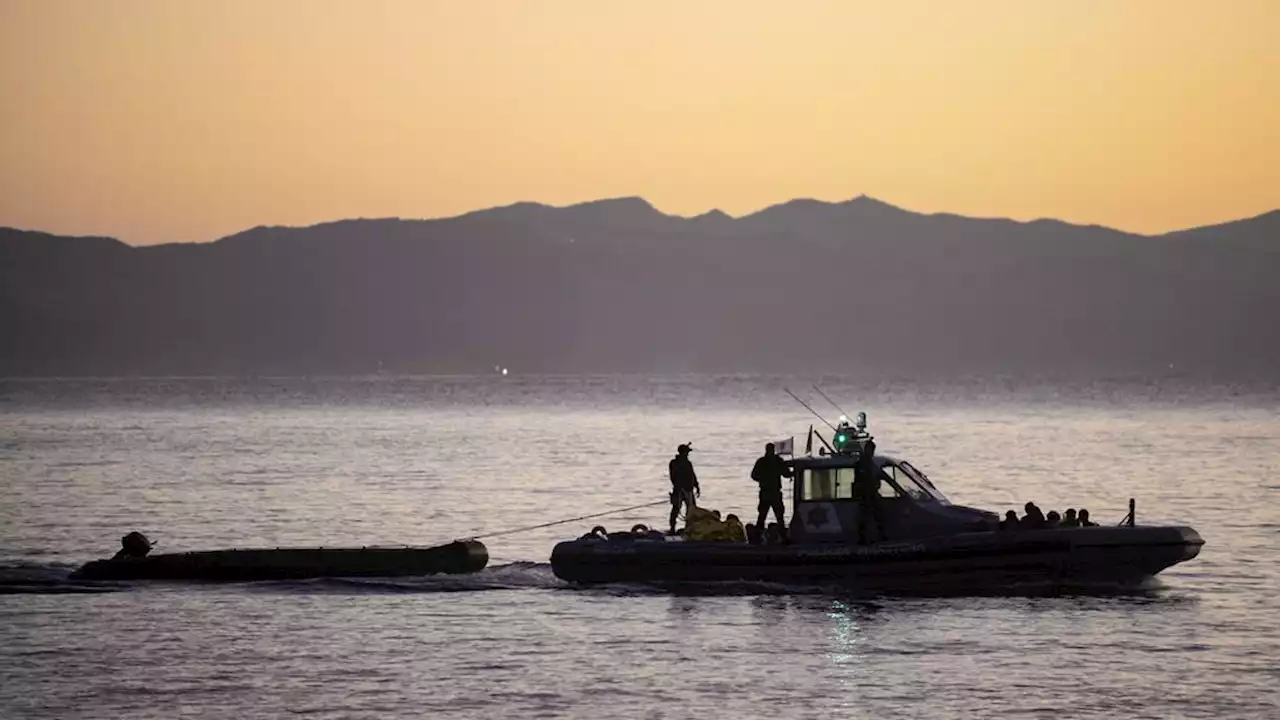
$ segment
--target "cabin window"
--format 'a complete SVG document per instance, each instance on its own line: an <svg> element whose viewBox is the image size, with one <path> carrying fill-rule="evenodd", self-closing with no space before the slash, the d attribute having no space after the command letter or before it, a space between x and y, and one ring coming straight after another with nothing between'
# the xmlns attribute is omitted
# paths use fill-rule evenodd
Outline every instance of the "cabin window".
<svg viewBox="0 0 1280 720"><path fill-rule="evenodd" d="M949 500L937 489L923 472L916 468L906 461L900 461L900 470L903 470L923 488L927 491L932 498L936 501L943 504L950 504Z"/></svg>
<svg viewBox="0 0 1280 720"><path fill-rule="evenodd" d="M893 476L891 466L885 466L881 471L880 483L878 490L878 495L882 498L890 499L899 497L901 495L895 486L890 480Z"/></svg>
<svg viewBox="0 0 1280 720"><path fill-rule="evenodd" d="M906 472L891 463L887 463L880 468L885 477L882 480L880 493L881 497L894 497L898 494L890 484L883 480L888 479L901 490L901 494L916 500L931 500L931 495L923 488Z"/></svg>
<svg viewBox="0 0 1280 720"><path fill-rule="evenodd" d="M810 468L803 471L801 487L803 500L844 500L853 498L853 490L854 472L853 468Z"/></svg>

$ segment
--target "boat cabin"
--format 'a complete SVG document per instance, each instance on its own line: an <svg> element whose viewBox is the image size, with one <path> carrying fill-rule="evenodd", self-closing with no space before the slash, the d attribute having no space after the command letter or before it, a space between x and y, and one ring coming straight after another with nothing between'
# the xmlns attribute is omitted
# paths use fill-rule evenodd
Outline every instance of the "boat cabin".
<svg viewBox="0 0 1280 720"><path fill-rule="evenodd" d="M996 529L999 519L995 513L954 505L923 472L904 459L876 452L871 458L880 482L878 491L879 525L855 493L854 484L856 469L871 436L865 432L864 417L860 415L858 428L850 428L844 423L837 427L831 452L793 458L788 463L793 470L793 510L788 527L794 543L861 543L865 532L865 542L909 540L971 531Z"/></svg>

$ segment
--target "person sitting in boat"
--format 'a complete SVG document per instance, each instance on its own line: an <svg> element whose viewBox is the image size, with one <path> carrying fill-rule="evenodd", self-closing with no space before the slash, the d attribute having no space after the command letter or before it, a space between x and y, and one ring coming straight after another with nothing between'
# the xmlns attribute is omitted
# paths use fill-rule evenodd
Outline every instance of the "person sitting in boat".
<svg viewBox="0 0 1280 720"><path fill-rule="evenodd" d="M1016 511L1010 510L1006 512L1004 520L1000 522L999 530L1015 530L1019 527L1019 523Z"/></svg>
<svg viewBox="0 0 1280 720"><path fill-rule="evenodd" d="M1030 529L1038 529L1045 526L1046 519L1043 513L1034 503L1029 501L1024 506L1025 515L1019 522L1019 527Z"/></svg>
<svg viewBox="0 0 1280 720"><path fill-rule="evenodd" d="M756 460L750 476L759 486L757 526L763 526L770 510L772 510L784 539L786 534L785 519L785 511L781 481L782 477L793 477L793 472L782 458L775 453L775 445L771 442L765 445L765 454Z"/></svg>
<svg viewBox="0 0 1280 720"><path fill-rule="evenodd" d="M1089 516L1089 510L1081 508L1079 511L1077 516L1080 527L1097 527L1097 524L1090 521Z"/></svg>
<svg viewBox="0 0 1280 720"><path fill-rule="evenodd" d="M726 538L725 523L718 517L718 512L694 506L687 509L686 516L685 535L689 540L698 541L718 541Z"/></svg>
<svg viewBox="0 0 1280 720"><path fill-rule="evenodd" d="M1056 528L1060 526L1061 522L1061 518L1057 511L1051 511L1046 515L1044 527L1049 528Z"/></svg>
<svg viewBox="0 0 1280 720"><path fill-rule="evenodd" d="M725 533L725 523L719 510L711 509L711 521L708 522L712 537L708 539L720 540Z"/></svg>
<svg viewBox="0 0 1280 720"><path fill-rule="evenodd" d="M672 506L669 521L671 534L675 534L677 521L681 507L684 506L686 513L695 506L695 496L700 496L700 487L692 464L688 457L691 450L691 444L680 444L677 449L677 454L669 463L669 475L672 488L670 496Z"/></svg>
<svg viewBox="0 0 1280 720"><path fill-rule="evenodd" d="M1068 508L1064 514L1060 526L1070 528L1080 527L1080 526L1077 516L1077 511L1073 508Z"/></svg>
<svg viewBox="0 0 1280 720"><path fill-rule="evenodd" d="M153 546L146 536L137 531L133 531L121 537L121 542L122 548L113 556L112 560L131 559L140 559L144 557L149 553Z"/></svg>
<svg viewBox="0 0 1280 720"><path fill-rule="evenodd" d="M746 530L738 517L734 514L729 514L725 520L725 530L728 540L736 542L747 542L747 537Z"/></svg>
<svg viewBox="0 0 1280 720"><path fill-rule="evenodd" d="M766 545L780 545L785 543L785 539L784 532L777 522L772 522L768 524L764 537L764 541Z"/></svg>

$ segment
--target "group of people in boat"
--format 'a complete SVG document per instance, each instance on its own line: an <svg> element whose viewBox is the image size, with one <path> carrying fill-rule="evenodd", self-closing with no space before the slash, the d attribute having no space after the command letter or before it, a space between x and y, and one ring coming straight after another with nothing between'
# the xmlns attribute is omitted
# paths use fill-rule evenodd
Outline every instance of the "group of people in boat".
<svg viewBox="0 0 1280 720"><path fill-rule="evenodd" d="M696 500L701 494L700 484L690 459L691 443L678 445L676 456L669 461L671 489L670 534L678 534L676 525L682 508L686 515L686 529L681 533L690 539L743 541L755 544L788 543L782 479L794 477L793 470L777 452L774 442L766 444L764 454L755 461L750 477L757 483L759 492L756 523L744 525L736 515L730 514L722 521L719 512L696 508ZM853 494L869 512L860 513L862 526L858 537L883 539L879 502L880 481L874 461L874 441L867 439L855 470ZM1034 502L1026 502L1022 518L1010 509L999 524L1000 530L1094 527L1087 509L1068 509L1061 515L1056 511L1043 512ZM771 511L776 522L765 524Z"/></svg>
<svg viewBox="0 0 1280 720"><path fill-rule="evenodd" d="M794 477L794 471L776 451L775 443L765 444L764 454L756 460L751 472L751 479L758 484L758 515L754 524L738 525L744 531L746 541L756 544L789 543L785 518L782 479ZM686 513L686 535L690 536L688 527L697 513L696 498L700 497L700 486L689 455L692 450L691 443L678 445L676 456L669 461L669 474L671 485L670 534L677 534L676 524L682 507ZM884 540L879 500L880 481L874 461L875 443L868 438L864 444L855 472L853 493L868 511L861 516L864 527L859 528L859 538L872 538L872 522L876 531L874 535ZM765 524L770 512L774 514L775 522ZM737 519L736 515L729 515L724 522ZM718 511L714 518L719 522Z"/></svg>
<svg viewBox="0 0 1280 720"><path fill-rule="evenodd" d="M686 512L686 522L682 533L687 539L696 540L709 540L739 542L747 542L747 529L736 515L731 513L722 519L720 511L716 510L711 510L690 506Z"/></svg>
<svg viewBox="0 0 1280 720"><path fill-rule="evenodd" d="M723 539L740 540L758 544L773 541L786 542L785 506L783 499L782 477L793 478L793 471L776 451L775 443L766 443L764 455L756 460L750 476L759 485L758 515L755 523L743 525L736 515L730 514L721 522L718 511L707 511L696 508L696 498L700 497L700 486L689 455L692 450L691 444L685 443L678 446L676 455L669 462L671 512L669 518L670 534L677 534L676 524L682 509L686 512L686 526L685 535L691 539ZM775 522L765 525L770 511L774 514Z"/></svg>
<svg viewBox="0 0 1280 720"><path fill-rule="evenodd" d="M1000 530L1096 527L1097 523L1091 522L1088 510L1069 508L1061 515L1056 511L1051 510L1046 514L1033 502L1027 502L1024 507L1025 516L1019 518L1015 510L1007 511L1004 518L1000 523Z"/></svg>
<svg viewBox="0 0 1280 720"><path fill-rule="evenodd" d="M736 514L730 513L722 519L720 511L706 509L690 506L686 512L686 523L684 528L673 532L690 540L707 541L745 542L753 544L786 544L781 524L772 522L762 528L752 523L743 524Z"/></svg>

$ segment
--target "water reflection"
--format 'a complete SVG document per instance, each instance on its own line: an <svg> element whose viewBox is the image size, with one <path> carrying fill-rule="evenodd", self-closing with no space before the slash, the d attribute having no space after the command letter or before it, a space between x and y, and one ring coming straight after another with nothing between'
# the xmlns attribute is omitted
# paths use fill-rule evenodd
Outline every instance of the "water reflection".
<svg viewBox="0 0 1280 720"><path fill-rule="evenodd" d="M831 637L832 647L830 654L832 662L838 666L855 661L862 653L865 641L864 627L873 618L879 609L872 603L851 603L837 599L832 601L827 615L832 621Z"/></svg>
<svg viewBox="0 0 1280 720"><path fill-rule="evenodd" d="M1087 499L1099 520L1137 495L1143 518L1177 518L1215 533L1202 555L1152 587L1082 592L1051 588L1014 597L862 597L842 589L753 584L581 587L559 582L545 562L554 542L586 531L593 523L508 536L492 547L491 568L476 577L206 588L146 586L112 594L49 596L71 568L96 557L125 530L152 528L185 550L259 540L275 545L438 544L439 538L563 517L567 486L584 509L638 504L665 490L665 460L674 443L692 438L707 452L697 466L722 507L755 507L755 488L738 479L758 451L753 440L810 420L760 400L776 393L772 380L705 389L702 381L605 380L471 389L462 381L347 386L247 387L226 381L234 395L135 384L47 400L43 390L0 415L0 473L9 480L0 528L0 580L7 563L23 571L12 579L42 592L7 596L0 603L0 717L65 717L89 698L101 717L160 717L177 702L192 714L345 716L376 712L380 717L588 715L604 705L617 716L866 717L1104 716L1133 707L1150 717L1267 717L1274 715L1277 579L1271 558L1277 526L1275 449L1232 442L1234 437L1277 437L1274 393L1248 406L1176 407L1165 401L1066 403L920 397L916 390L873 393L866 402L894 421L891 435L955 500L978 506L1077 506ZM565 452L597 437L627 437L634 453ZM1190 487L1184 482L1187 446L1197 447L1200 474L1241 480ZM152 692L94 693L137 686L141 675ZM1109 469L1094 473L1079 457L1093 457ZM499 567L503 556L538 564Z"/></svg>
<svg viewBox="0 0 1280 720"><path fill-rule="evenodd" d="M705 604L699 598L690 596L673 595L670 599L668 605L668 615L679 621L684 621L695 620L700 611L705 610Z"/></svg>

